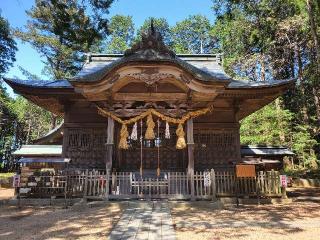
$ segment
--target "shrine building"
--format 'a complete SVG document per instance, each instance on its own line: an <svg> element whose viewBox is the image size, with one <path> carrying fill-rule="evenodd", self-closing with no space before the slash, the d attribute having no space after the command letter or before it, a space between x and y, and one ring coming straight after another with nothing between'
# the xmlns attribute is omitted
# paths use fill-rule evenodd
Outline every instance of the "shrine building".
<svg viewBox="0 0 320 240"><path fill-rule="evenodd" d="M224 72L220 54L176 54L165 46L159 33L152 28L142 36L142 40L122 54L90 54L81 71L72 79L59 79L51 81L4 79L16 92L37 105L63 118L65 123L58 129L63 133L55 144L62 144L62 158L69 158L68 168L81 169L107 169L119 172L132 171L142 173L146 171L157 173L174 171L175 172L198 171L231 167L241 161L239 128L241 120L274 100L295 84L295 80L283 80L259 82L242 81L233 79Z"/></svg>

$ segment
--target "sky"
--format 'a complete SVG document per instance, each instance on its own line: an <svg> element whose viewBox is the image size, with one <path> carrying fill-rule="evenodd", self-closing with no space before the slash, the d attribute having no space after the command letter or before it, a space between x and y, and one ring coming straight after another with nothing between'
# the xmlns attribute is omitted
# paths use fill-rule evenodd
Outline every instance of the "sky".
<svg viewBox="0 0 320 240"><path fill-rule="evenodd" d="M149 17L165 17L170 25L174 25L175 23L184 19L190 15L199 14L205 15L212 23L214 20L214 14L211 8L212 4L211 0L162 0L158 1L144 0L115 0L110 10L109 17L117 14L133 16L135 27L137 28ZM13 66L6 75L6 77L17 77L23 79L25 79L17 66L20 66L32 73L45 79L48 78L42 74L43 65L41 57L29 44L20 42L18 39L17 44L18 50L16 54L16 61ZM11 27L24 29L23 28L28 19L25 11L31 8L35 0L0 0L0 7L1 15L9 21ZM10 94L12 94L12 90L8 89Z"/></svg>

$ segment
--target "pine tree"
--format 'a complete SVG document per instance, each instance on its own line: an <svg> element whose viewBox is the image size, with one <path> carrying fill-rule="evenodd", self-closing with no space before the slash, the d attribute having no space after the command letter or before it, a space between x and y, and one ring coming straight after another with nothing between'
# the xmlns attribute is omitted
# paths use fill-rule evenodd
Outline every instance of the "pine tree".
<svg viewBox="0 0 320 240"><path fill-rule="evenodd" d="M37 0L31 10L26 12L31 18L25 27L26 31L20 30L16 30L16 36L22 40L30 43L45 59L45 71L51 78L60 79L73 76L81 67L84 60L84 53L88 52L91 46L104 37L108 32L106 20L101 18L98 10L102 8L106 11L112 1L95 0L89 1L92 5L90 10L86 5L86 1L70 0ZM89 10L94 11L94 17L88 14Z"/></svg>

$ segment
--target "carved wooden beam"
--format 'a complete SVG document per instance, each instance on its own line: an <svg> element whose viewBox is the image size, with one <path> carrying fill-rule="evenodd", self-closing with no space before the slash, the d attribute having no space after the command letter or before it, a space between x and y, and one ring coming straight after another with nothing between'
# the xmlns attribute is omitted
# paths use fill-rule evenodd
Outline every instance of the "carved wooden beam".
<svg viewBox="0 0 320 240"><path fill-rule="evenodd" d="M163 101L182 100L186 100L187 99L187 95L184 93L116 93L113 95L113 99L116 101L160 101L158 100Z"/></svg>

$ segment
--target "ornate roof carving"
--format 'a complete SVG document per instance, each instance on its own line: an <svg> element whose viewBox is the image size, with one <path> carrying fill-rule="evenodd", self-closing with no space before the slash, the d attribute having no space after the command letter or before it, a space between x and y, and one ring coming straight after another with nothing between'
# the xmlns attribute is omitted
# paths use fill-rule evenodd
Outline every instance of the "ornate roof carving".
<svg viewBox="0 0 320 240"><path fill-rule="evenodd" d="M174 75L167 73L130 73L132 74L128 74L128 76L132 77L136 80L139 80L146 83L148 85L152 85L161 80L168 78L173 78L174 76Z"/></svg>
<svg viewBox="0 0 320 240"><path fill-rule="evenodd" d="M147 32L142 32L141 36L141 40L132 46L132 48L125 51L124 56L130 56L136 54L138 54L143 57L147 59L162 58L163 56L171 58L175 58L175 53L168 48L163 41L163 39L159 31L156 30L153 23L153 19L152 18L150 27Z"/></svg>

